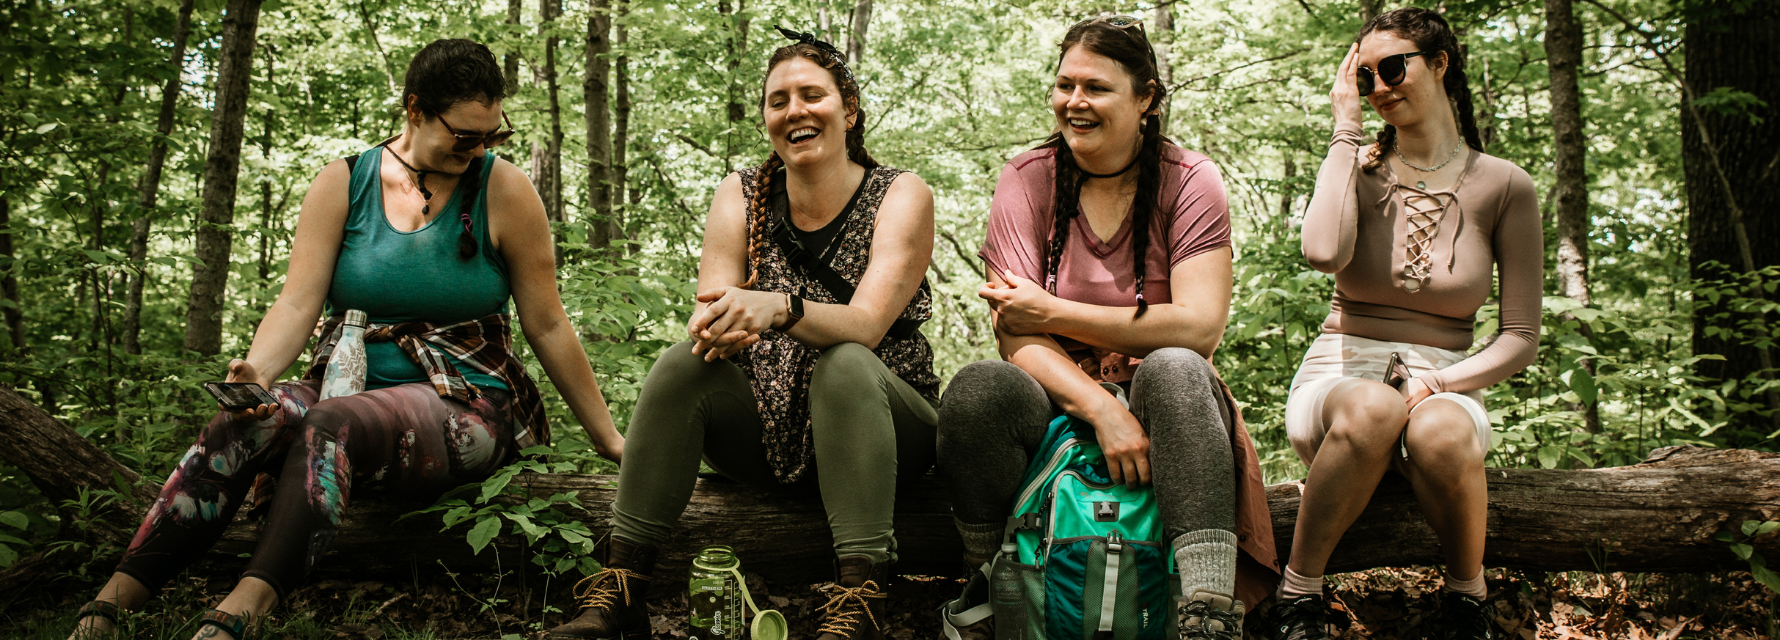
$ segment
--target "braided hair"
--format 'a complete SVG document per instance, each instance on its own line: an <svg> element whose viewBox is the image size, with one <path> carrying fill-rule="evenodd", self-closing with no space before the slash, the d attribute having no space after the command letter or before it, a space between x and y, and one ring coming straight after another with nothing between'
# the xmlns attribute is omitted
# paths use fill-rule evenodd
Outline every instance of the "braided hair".
<svg viewBox="0 0 1780 640"><path fill-rule="evenodd" d="M1141 28L1119 27L1107 21L1089 19L1070 28L1061 43L1059 60L1077 45L1088 51L1115 60L1131 77L1134 90L1141 91L1148 87L1150 97L1141 128L1141 141L1134 168L1138 171L1137 192L1132 205L1132 252L1137 305L1134 317L1141 317L1147 310L1148 303L1144 297L1148 249L1151 241L1152 222L1161 194L1163 145L1169 141L1163 136L1158 111L1166 96L1166 90L1160 81L1154 51ZM1082 186L1088 177L1082 172L1061 132L1052 135L1038 147L1055 149L1056 170L1053 201L1054 218L1045 269L1045 288L1054 294L1061 260L1074 220L1080 213L1079 205Z"/></svg>
<svg viewBox="0 0 1780 640"><path fill-rule="evenodd" d="M828 43L817 39L812 35L775 27L795 43L776 49L769 59L763 78L759 106L764 111L766 81L775 67L786 61L801 57L829 71L837 87L844 107L855 116L855 123L845 131L845 148L849 160L862 166L869 172L881 165L867 152L864 143L865 113L858 84L846 65L844 55ZM770 240L773 222L768 201L773 176L785 165L775 150L756 170L754 196L747 204L748 232L748 279L739 286L746 288L752 287L758 279L762 257Z"/></svg>
<svg viewBox="0 0 1780 640"><path fill-rule="evenodd" d="M1367 23L1355 39L1356 44L1374 32L1388 32L1410 41L1420 50L1441 52L1448 66L1442 84L1456 111L1462 134L1468 146L1481 152L1484 147L1475 119L1472 93L1468 85L1465 54L1456 36L1440 13L1423 8L1407 7L1380 14ZM1370 174L1384 164L1387 152L1393 151L1397 143L1397 128L1387 123L1369 152L1367 161L1361 168Z"/></svg>
<svg viewBox="0 0 1780 640"><path fill-rule="evenodd" d="M405 72L402 103L411 104L429 120L460 103L472 101L491 103L505 98L506 85L502 70L492 53L485 45L464 39L440 39L429 44L414 56ZM481 193L484 156L471 161L461 178L458 214L462 229L456 242L459 260L469 260L478 254L479 244L473 225L472 213ZM430 198L424 187L426 171L417 171L423 192ZM409 163L398 156L405 166Z"/></svg>

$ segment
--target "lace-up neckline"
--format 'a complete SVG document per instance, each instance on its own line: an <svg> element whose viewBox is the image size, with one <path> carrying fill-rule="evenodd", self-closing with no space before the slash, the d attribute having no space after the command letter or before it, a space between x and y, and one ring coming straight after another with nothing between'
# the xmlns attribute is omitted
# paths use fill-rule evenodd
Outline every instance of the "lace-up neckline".
<svg viewBox="0 0 1780 640"><path fill-rule="evenodd" d="M1476 152L1469 148L1462 172L1453 186L1442 190L1429 190L1419 181L1413 186L1404 184L1395 173L1387 168L1387 181L1383 195L1377 202L1383 214L1388 217L1395 207L1402 207L1405 219L1404 251L1400 261L1392 265L1397 286L1412 294L1422 290L1432 274L1434 242L1448 217L1452 217L1453 232L1449 241L1447 272L1451 273L1456 263L1458 238L1463 228L1463 210L1456 193L1464 184L1472 169Z"/></svg>

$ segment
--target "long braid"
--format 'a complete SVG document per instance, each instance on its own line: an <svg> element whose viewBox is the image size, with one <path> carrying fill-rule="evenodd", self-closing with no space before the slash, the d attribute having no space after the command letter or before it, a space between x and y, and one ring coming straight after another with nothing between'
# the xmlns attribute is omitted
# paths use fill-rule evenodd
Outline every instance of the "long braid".
<svg viewBox="0 0 1780 640"><path fill-rule="evenodd" d="M1485 150L1475 118L1472 92L1468 85L1468 78L1465 69L1465 58L1461 56L1448 56L1452 61L1446 75L1444 85L1448 93L1454 100L1462 135L1469 146L1480 152Z"/></svg>
<svg viewBox="0 0 1780 640"><path fill-rule="evenodd" d="M756 170L754 195L748 204L748 279L739 286L744 289L750 288L756 283L759 277L762 258L771 235L772 222L768 200L772 176L784 165L778 153L774 152Z"/></svg>
<svg viewBox="0 0 1780 640"><path fill-rule="evenodd" d="M1147 255L1150 243L1151 223L1160 198L1162 177L1161 154L1163 138L1159 115L1146 116L1142 129L1143 140L1137 160L1138 178L1132 209L1133 236L1132 245L1137 307L1133 318L1139 318L1147 311L1148 303L1144 296L1146 280ZM1158 87L1152 103L1152 109L1161 104L1162 89Z"/></svg>
<svg viewBox="0 0 1780 640"><path fill-rule="evenodd" d="M1055 295L1057 277L1064 248L1071 231L1070 226L1079 212L1082 177L1069 146L1059 133L1055 135L1043 145L1055 148L1055 171L1053 204L1054 220L1046 266L1044 288Z"/></svg>
<svg viewBox="0 0 1780 640"><path fill-rule="evenodd" d="M459 197L459 217L462 227L457 243L459 260L469 260L478 254L479 243L474 231L472 214L483 185L481 175L485 158L480 156L473 159L461 177L462 191Z"/></svg>
<svg viewBox="0 0 1780 640"><path fill-rule="evenodd" d="M1377 135L1376 141L1369 151L1367 162L1362 166L1362 170L1368 173L1374 172L1385 163L1386 153L1395 150L1397 131L1394 125L1387 124Z"/></svg>

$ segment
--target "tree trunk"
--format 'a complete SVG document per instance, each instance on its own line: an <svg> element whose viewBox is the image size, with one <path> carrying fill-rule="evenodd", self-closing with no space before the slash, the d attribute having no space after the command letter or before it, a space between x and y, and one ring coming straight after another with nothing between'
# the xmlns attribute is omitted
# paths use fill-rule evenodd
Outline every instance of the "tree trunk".
<svg viewBox="0 0 1780 640"><path fill-rule="evenodd" d="M128 261L139 271L129 280L121 332L121 342L126 353L136 355L142 353L139 339L144 287L147 276L147 245L162 172L168 152L166 140L173 127L180 89L194 0L181 0L173 38L173 49L169 58L170 74L164 86L155 141L151 148L147 167L139 185L137 218L133 221Z"/></svg>
<svg viewBox="0 0 1780 640"><path fill-rule="evenodd" d="M1164 92L1173 86L1173 75L1170 57L1174 40L1172 5L1158 3L1154 10L1154 33L1158 35L1153 42L1157 64L1158 76ZM1160 105L1159 121L1161 134L1166 135L1169 129L1172 95L1165 93L1163 101Z"/></svg>
<svg viewBox="0 0 1780 640"><path fill-rule="evenodd" d="M726 117L729 125L724 136L724 154L725 174L734 171L734 162L739 150L737 135L746 116L743 99L746 89L738 76L741 61L746 54L749 26L749 19L745 17L745 0L737 0L733 10L729 0L719 0L717 8L726 21L731 23L727 43ZM741 16L731 21L731 15Z"/></svg>
<svg viewBox="0 0 1780 640"><path fill-rule="evenodd" d="M1780 520L1780 454L1670 446L1654 452L1642 465L1590 470L1489 469L1488 565L1548 571L1692 571L1747 568L1713 536L1750 520ZM708 543L735 546L751 571L787 583L820 581L831 574L831 541L821 501L783 498L717 479L702 479L664 554L661 575L683 575L693 553ZM80 490L129 486L128 503L100 512L97 522L105 537L126 540L157 490L71 430L9 390L0 387L0 457L18 468L52 501L75 497ZM352 504L329 557L316 566L320 572L409 576L416 568L442 562L453 571L495 570L495 555L471 556L462 529L441 533L433 516L396 520L416 507L360 498ZM1438 543L1407 483L1398 478L1380 486L1356 524L1345 535L1329 563L1330 572L1442 562ZM950 513L947 492L932 475L899 493L895 523L903 574L955 575L961 550ZM606 533L616 476L525 474L511 483L539 497L575 490L586 511L575 514L598 535ZM1292 482L1266 488L1280 557L1288 557L1303 484ZM223 571L239 571L238 555L254 551L258 527L243 514L209 555ZM518 541L504 537L495 542L502 567L527 566ZM1780 553L1780 532L1755 539L1754 548L1771 558ZM0 575L0 592L18 586ZM682 589L669 579L658 584L663 590Z"/></svg>
<svg viewBox="0 0 1780 640"><path fill-rule="evenodd" d="M1362 23L1367 23L1381 13L1384 0L1360 0L1360 16Z"/></svg>
<svg viewBox="0 0 1780 640"><path fill-rule="evenodd" d="M1780 263L1780 168L1780 76L1780 21L1780 2L1703 1L1685 14L1685 82L1693 100L1722 88L1751 94L1767 105L1735 113L1684 103L1682 111L1682 151L1689 215L1688 228L1691 274L1700 281L1714 281ZM1692 344L1696 355L1721 355L1723 360L1702 360L1697 365L1700 375L1715 380L1741 380L1773 364L1771 349L1753 348L1745 341L1709 333L1709 328L1738 326L1757 318L1732 315L1727 306L1696 298ZM1765 424L1748 415L1733 417L1733 426L1749 436L1743 441L1753 442L1780 424L1780 410ZM1771 410L1780 408L1780 390L1771 390L1766 398Z"/></svg>
<svg viewBox="0 0 1780 640"><path fill-rule="evenodd" d="M1588 246L1591 223L1589 215L1586 167L1586 151L1579 84L1580 71L1583 64L1583 28L1575 14L1572 0L1545 0L1546 32L1544 42L1549 69L1551 114L1553 130L1555 183L1552 189L1558 239L1558 281L1560 293L1586 307L1591 303L1588 273ZM1585 429L1591 434L1601 431L1598 398L1588 397L1570 407L1584 416ZM1596 371L1593 359L1579 358L1579 366L1591 379ZM1580 323L1583 336L1593 337L1586 323Z"/></svg>
<svg viewBox="0 0 1780 640"><path fill-rule="evenodd" d="M512 44L510 50L503 55L503 72L506 83L504 91L508 99L516 96L519 89L519 66L520 56L517 52L517 44ZM523 7L523 0L508 0L506 24L515 27L521 23ZM516 34L518 29L514 28L510 33Z"/></svg>
<svg viewBox="0 0 1780 640"><path fill-rule="evenodd" d="M10 343L10 353L13 358L20 358L26 350L23 333L22 309L16 274L18 268L13 243L10 216L10 199L0 191L0 258L5 258L6 266L3 276L0 276L0 299L6 303L4 307L0 307L0 316L4 317L7 333Z"/></svg>
<svg viewBox="0 0 1780 640"><path fill-rule="evenodd" d="M263 163L267 170L259 181L262 210L262 221L259 240L258 274L262 287L269 287L271 276L271 239L274 217L270 165L270 155L274 130L274 110L269 106L264 113L263 134L260 147ZM267 72L266 85L269 91L275 91L275 62L273 49L269 45L266 49L266 66Z"/></svg>
<svg viewBox="0 0 1780 640"><path fill-rule="evenodd" d="M589 0L590 11L586 44L586 70L584 82L584 104L587 135L587 190L590 207L588 219L588 244L596 252L604 252L616 238L612 216L612 126L610 110L610 88L611 12L609 0Z"/></svg>
<svg viewBox="0 0 1780 640"><path fill-rule="evenodd" d="M532 152L532 178L543 201L546 214L553 227L553 243L556 266L561 267L564 261L560 225L566 221L563 205L561 170L562 131L556 54L560 39L554 34L555 22L562 14L561 0L540 0L539 15L539 32L548 34L545 43L544 65L536 72L536 81L545 87L547 94L547 111L550 123L549 137L541 144L534 142Z"/></svg>
<svg viewBox="0 0 1780 640"><path fill-rule="evenodd" d="M863 59L867 43L867 37L873 5L873 0L859 0L852 14L851 29L846 47L846 53L848 64L856 70Z"/></svg>
<svg viewBox="0 0 1780 640"><path fill-rule="evenodd" d="M188 301L184 348L204 355L216 355L221 349L223 303L229 272L236 190L252 60L261 0L229 0L225 15L210 138L202 192L202 208L196 231L196 264Z"/></svg>
<svg viewBox="0 0 1780 640"><path fill-rule="evenodd" d="M614 67L613 135L611 161L611 185L612 227L617 237L629 237L625 219L628 184L629 125L632 108L629 83L629 61L626 49L628 38L628 30L625 18L628 14L629 0L619 0L614 28L613 44L618 52Z"/></svg>

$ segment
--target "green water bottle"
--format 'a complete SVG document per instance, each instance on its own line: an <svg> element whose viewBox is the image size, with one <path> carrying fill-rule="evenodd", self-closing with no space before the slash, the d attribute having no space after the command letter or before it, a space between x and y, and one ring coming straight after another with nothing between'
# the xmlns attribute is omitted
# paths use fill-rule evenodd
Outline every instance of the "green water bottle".
<svg viewBox="0 0 1780 640"><path fill-rule="evenodd" d="M692 564L689 585L690 635L694 640L739 640L743 637L742 598L740 586L731 569L739 569L739 562L732 548L725 546L713 546L704 548Z"/></svg>

